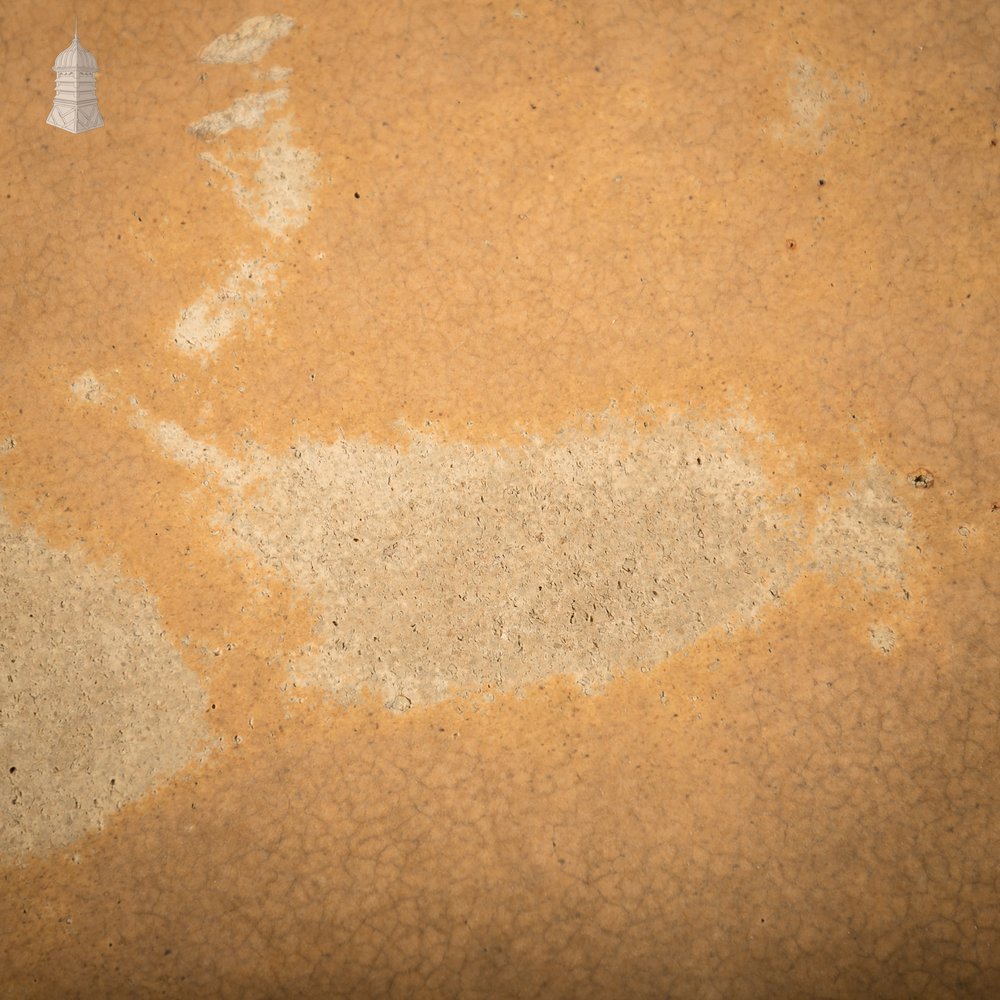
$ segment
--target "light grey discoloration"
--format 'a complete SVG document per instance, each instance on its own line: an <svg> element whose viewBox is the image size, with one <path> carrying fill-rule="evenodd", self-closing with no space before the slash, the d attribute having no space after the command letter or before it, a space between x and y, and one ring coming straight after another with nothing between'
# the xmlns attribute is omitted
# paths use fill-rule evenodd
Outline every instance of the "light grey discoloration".
<svg viewBox="0 0 1000 1000"><path fill-rule="evenodd" d="M204 692L196 675L187 668L165 634L153 599L140 583L123 578L111 568L90 566L81 552L52 550L32 529L14 527L0 508L0 777L5 785L0 803L0 860L62 847L90 829L99 828L105 817L126 803L140 798L161 778L186 765L211 740L204 717Z"/></svg>
<svg viewBox="0 0 1000 1000"><path fill-rule="evenodd" d="M296 23L291 18L278 14L267 16L258 16L247 19L232 32L220 36L203 49L199 57L204 63L249 63L258 61L265 55L273 43L289 34Z"/></svg>
<svg viewBox="0 0 1000 1000"><path fill-rule="evenodd" d="M209 114L188 126L188 131L197 137L203 139L210 139L226 134L235 128L251 129L263 124L267 111L271 106L282 107L288 98L288 89L280 89L259 94L246 95L238 99L226 109Z"/></svg>

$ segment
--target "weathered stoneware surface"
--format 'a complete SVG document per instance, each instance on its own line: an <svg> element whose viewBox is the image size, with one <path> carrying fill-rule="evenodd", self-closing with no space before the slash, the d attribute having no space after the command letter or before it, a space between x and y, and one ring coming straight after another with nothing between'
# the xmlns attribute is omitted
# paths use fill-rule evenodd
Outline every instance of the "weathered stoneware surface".
<svg viewBox="0 0 1000 1000"><path fill-rule="evenodd" d="M566 2L289 3L276 12L225 1L203 7L114 1L101 5L0 5L0 661L0 995L14 997L983 997L1000 995L1000 665L997 327L1000 16L994 4L783 5ZM55 55L70 42L73 13L97 65L102 128L76 135L47 126Z"/></svg>

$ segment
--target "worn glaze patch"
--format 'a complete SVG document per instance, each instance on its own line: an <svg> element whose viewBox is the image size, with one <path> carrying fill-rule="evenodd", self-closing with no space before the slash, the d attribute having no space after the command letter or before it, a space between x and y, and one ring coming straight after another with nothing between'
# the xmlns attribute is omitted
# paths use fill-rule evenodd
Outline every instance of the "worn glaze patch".
<svg viewBox="0 0 1000 1000"><path fill-rule="evenodd" d="M250 94L239 98L227 108L207 115L188 126L188 131L196 137L207 140L224 135L236 128L249 129L255 128L263 123L268 110L271 106L282 107L287 100L288 92L285 88L257 94Z"/></svg>
<svg viewBox="0 0 1000 1000"><path fill-rule="evenodd" d="M201 61L207 63L247 63L256 62L264 56L275 42L288 35L295 26L294 20L281 14L273 14L268 16L257 16L246 19L232 32L219 36L203 49L199 55Z"/></svg>
<svg viewBox="0 0 1000 1000"><path fill-rule="evenodd" d="M343 440L328 444L303 441L286 459L257 458L243 504L226 519L226 528L266 566L285 572L317 607L317 642L293 668L296 675L320 683L348 702L367 687L404 706L483 688L516 689L555 674L570 674L588 689L604 684L618 669L654 665L712 627L746 622L788 584L804 532L787 498L776 497L734 422L702 423L677 416L648 426L609 416L592 433L569 429L550 441L525 440L519 448L485 449L411 432L407 448Z"/></svg>
<svg viewBox="0 0 1000 1000"><path fill-rule="evenodd" d="M246 333L256 326L261 325L261 318L270 302L278 274L278 266L263 257L235 263L220 288L206 290L200 298L183 309L174 329L172 340L175 347L182 351L205 355L214 351L223 340L237 330Z"/></svg>
<svg viewBox="0 0 1000 1000"><path fill-rule="evenodd" d="M818 67L807 59L798 58L787 79L787 120L771 123L771 136L780 141L811 149L817 154L824 151L838 131L848 122L857 127L863 126L865 107L870 100L870 94L863 80L847 81L834 70Z"/></svg>
<svg viewBox="0 0 1000 1000"><path fill-rule="evenodd" d="M794 487L782 489L764 472L755 448L753 423L742 418L707 421L677 412L636 422L609 411L587 429L569 428L548 441L527 438L518 447L484 448L409 430L406 447L343 439L333 442L300 441L287 457L275 457L249 442L239 460L195 439L176 423L156 421L140 408L131 417L165 455L208 473L203 485L222 503L215 527L237 560L249 557L283 575L308 598L315 613L315 641L289 663L290 679L320 685L348 704L368 689L396 709L480 690L518 690L558 673L574 677L587 691L599 688L622 669L651 667L715 627L730 631L749 624L805 571L855 577L865 588L901 588L910 514L892 494L890 478L873 460L836 508L808 512Z"/></svg>
<svg viewBox="0 0 1000 1000"><path fill-rule="evenodd" d="M296 143L298 131L291 115L267 122L268 112L284 106L290 93L287 88L247 93L225 108L208 114L188 125L189 132L212 148L199 154L200 159L224 178L235 201L263 231L260 245L251 259L227 261L228 272L220 287L206 289L200 297L182 309L171 338L175 348L207 358L228 336L262 326L266 308L280 293L279 266L269 261L271 240L283 238L306 223L311 207L309 197L316 185L315 175L319 160L314 152ZM253 62L266 50L259 47L285 35L294 22L277 14L271 18L251 18L232 35L217 39L211 60L202 54L203 61ZM234 130L267 129L255 148L235 150L223 139ZM268 72L254 71L260 81L287 80L292 71L278 67ZM223 58L223 54L259 52L251 58Z"/></svg>
<svg viewBox="0 0 1000 1000"><path fill-rule="evenodd" d="M90 565L81 552L52 550L32 529L14 527L0 504L0 724L0 775L6 787L0 803L0 859L62 847L89 829L100 827L104 818L124 804L141 798L156 783L188 763L210 742L201 682L185 665L160 624L154 597L137 581L125 579L111 567Z"/></svg>

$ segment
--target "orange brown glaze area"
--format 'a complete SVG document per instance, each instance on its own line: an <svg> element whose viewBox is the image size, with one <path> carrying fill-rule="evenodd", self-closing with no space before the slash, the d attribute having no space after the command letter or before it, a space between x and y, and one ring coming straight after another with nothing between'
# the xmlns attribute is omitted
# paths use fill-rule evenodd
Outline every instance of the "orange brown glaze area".
<svg viewBox="0 0 1000 1000"><path fill-rule="evenodd" d="M426 6L405 24L394 12L356 11L346 26L304 4L285 10L299 26L256 67L194 64L195 53L250 14L233 3L210 24L180 16L170 34L115 2L101 16L122 34L87 41L107 70L97 84L107 128L82 139L45 130L35 100L9 106L3 124L39 147L13 160L4 236L19 247L3 264L0 501L12 526L147 588L169 643L203 688L204 753L103 816L104 828L10 860L0 879L0 996L591 996L857 994L988 996L1000 990L996 958L997 656L991 429L1000 417L989 336L995 274L977 192L990 176L980 99L954 97L950 66L995 65L988 33L887 9L875 35L865 19L831 11L798 21L774 7L742 17L569 7ZM264 459L280 464L304 440L404 448L411 429L481 450L589 432L614 399L617 419L752 420L740 443L775 495L791 496L802 539L790 583L749 622L716 624L661 662L646 662L587 694L568 677L541 678L514 692L485 684L398 713L374 690L344 706L321 686L293 679L324 615L316 594L245 546L234 548L227 518L240 504L271 503ZM279 237L250 219L204 151L244 177L267 126L201 139L186 127L246 95L285 86L292 139L318 158L304 223ZM177 349L179 315L250 260L278 269L251 316L208 351ZM37 58L58 26L19 21L8 74L43 74ZM910 518L898 549L879 536L881 489ZM134 82L159 116L147 121L126 112ZM912 473L933 468L934 490L915 489ZM149 45L177 72L149 71ZM270 66L293 70L280 82L252 76Z"/></svg>

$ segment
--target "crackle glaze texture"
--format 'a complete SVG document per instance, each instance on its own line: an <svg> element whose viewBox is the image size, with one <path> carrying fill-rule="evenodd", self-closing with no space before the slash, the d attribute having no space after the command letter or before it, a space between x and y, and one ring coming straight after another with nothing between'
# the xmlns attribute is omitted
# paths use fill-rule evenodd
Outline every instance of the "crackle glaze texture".
<svg viewBox="0 0 1000 1000"><path fill-rule="evenodd" d="M517 998L995 997L1000 994L1000 661L997 328L1000 14L990 2L806 5L570 0L245 5L0 3L0 987L0 997ZM77 135L49 127L54 58L69 42L75 13L82 43L96 57L103 128Z"/></svg>

